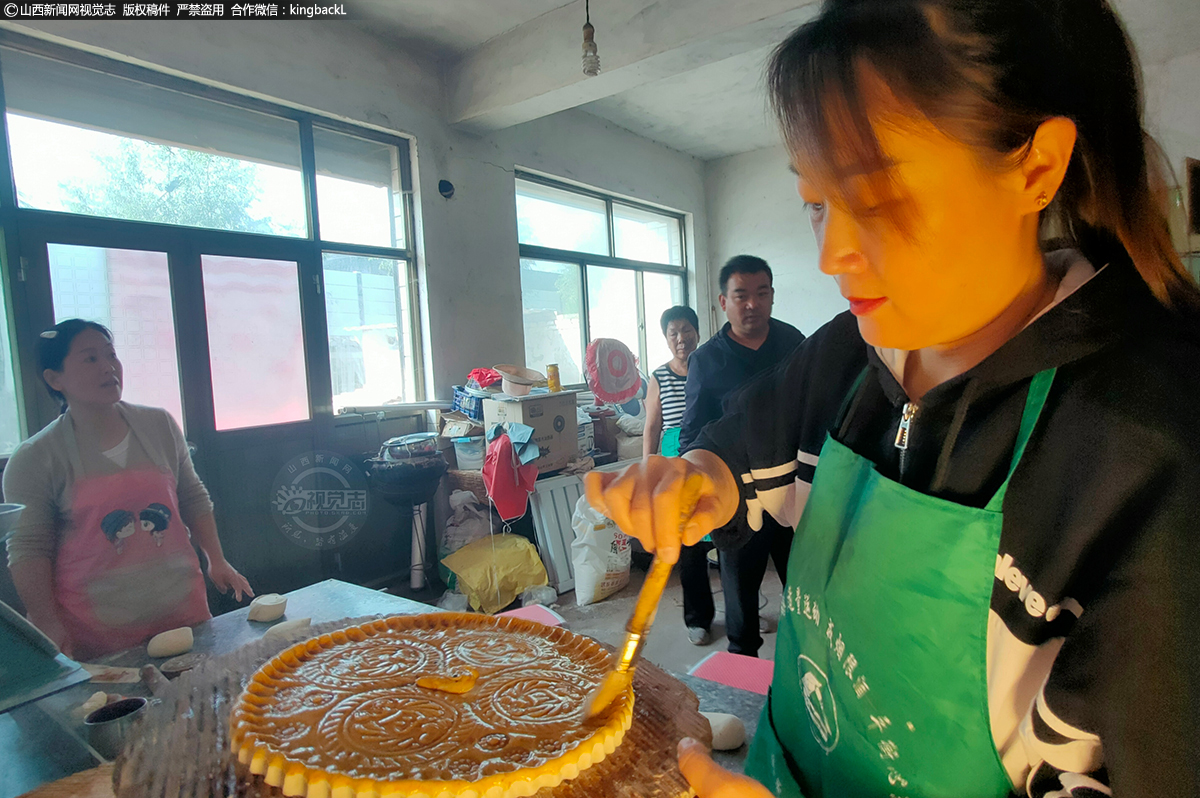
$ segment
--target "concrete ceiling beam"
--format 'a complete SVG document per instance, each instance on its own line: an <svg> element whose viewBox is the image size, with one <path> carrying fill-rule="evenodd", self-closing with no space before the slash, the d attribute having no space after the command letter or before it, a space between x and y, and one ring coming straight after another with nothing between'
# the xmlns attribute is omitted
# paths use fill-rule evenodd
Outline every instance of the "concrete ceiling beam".
<svg viewBox="0 0 1200 798"><path fill-rule="evenodd" d="M582 74L581 52L584 0L577 0L494 38L469 52L452 67L448 75L450 123L479 133L505 128L604 98L763 47L764 42L777 41L816 13L817 0L657 0L646 5L646 0L595 0L590 11L603 71L592 79Z"/></svg>

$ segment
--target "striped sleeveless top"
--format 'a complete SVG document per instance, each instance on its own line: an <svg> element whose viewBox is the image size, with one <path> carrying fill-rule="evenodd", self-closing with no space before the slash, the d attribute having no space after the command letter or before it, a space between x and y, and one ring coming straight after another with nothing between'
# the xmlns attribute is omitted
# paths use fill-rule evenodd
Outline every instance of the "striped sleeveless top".
<svg viewBox="0 0 1200 798"><path fill-rule="evenodd" d="M671 369L665 364L652 372L658 384L662 413L663 430L681 426L685 408L685 392L686 378L678 376Z"/></svg>

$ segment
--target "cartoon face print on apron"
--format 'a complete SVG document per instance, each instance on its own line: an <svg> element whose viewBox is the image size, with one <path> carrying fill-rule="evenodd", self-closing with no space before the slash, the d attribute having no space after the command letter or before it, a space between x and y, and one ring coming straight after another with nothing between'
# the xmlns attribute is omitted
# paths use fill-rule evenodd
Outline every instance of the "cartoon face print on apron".
<svg viewBox="0 0 1200 798"><path fill-rule="evenodd" d="M827 435L790 557L777 646L775 677L745 771L781 796L881 798L1001 798L1014 789L995 749L989 721L986 660L988 619L1005 493L1044 406L1055 374L1051 369L1033 378L1007 480L985 508L973 508L926 495L881 476L872 463Z"/></svg>

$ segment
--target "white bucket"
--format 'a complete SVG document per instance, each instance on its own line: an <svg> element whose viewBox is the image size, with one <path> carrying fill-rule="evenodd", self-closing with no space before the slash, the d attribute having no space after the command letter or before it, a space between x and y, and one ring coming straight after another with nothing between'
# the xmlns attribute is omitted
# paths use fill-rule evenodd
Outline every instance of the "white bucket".
<svg viewBox="0 0 1200 798"><path fill-rule="evenodd" d="M459 470L482 470L485 461L486 445L484 436L474 436L472 437L462 437L453 439L455 454Z"/></svg>

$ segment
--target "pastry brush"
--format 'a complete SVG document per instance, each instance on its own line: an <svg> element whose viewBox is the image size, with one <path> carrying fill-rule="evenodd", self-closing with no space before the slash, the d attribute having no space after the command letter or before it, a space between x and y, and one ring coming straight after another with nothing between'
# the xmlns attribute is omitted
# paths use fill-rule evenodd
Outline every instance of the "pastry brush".
<svg viewBox="0 0 1200 798"><path fill-rule="evenodd" d="M673 565L655 554L646 578L642 586L626 629L627 633L615 667L585 701L585 720L594 717L604 711L631 684L635 668L644 646ZM684 499L680 505L687 508L687 512L681 514L680 521L681 530L695 508L703 478L698 474L689 474L683 488Z"/></svg>

